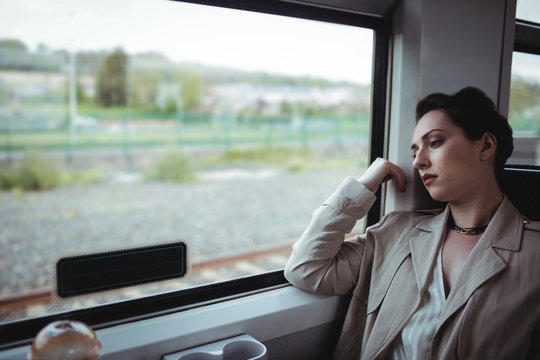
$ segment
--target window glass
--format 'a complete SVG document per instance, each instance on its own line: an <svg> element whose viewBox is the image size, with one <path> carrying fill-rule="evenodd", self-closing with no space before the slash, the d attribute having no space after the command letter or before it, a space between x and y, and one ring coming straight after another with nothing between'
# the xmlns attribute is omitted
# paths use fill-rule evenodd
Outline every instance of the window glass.
<svg viewBox="0 0 540 360"><path fill-rule="evenodd" d="M511 158L508 160L508 164L529 165L540 165L540 56L531 54L514 52L513 56L512 71L509 111L509 120L514 132L514 151Z"/></svg>
<svg viewBox="0 0 540 360"><path fill-rule="evenodd" d="M293 242L300 236L314 210L347 175L359 175L368 160L373 30L343 25L167 1L140 0L98 1L19 0L3 2L0 22L0 322L24 318L220 281L283 268ZM180 241L186 242L191 270L183 279L61 300L53 296L55 262L63 257Z"/></svg>
<svg viewBox="0 0 540 360"><path fill-rule="evenodd" d="M516 14L516 18L525 20L533 22L540 23L540 2L537 0L518 0L517 3Z"/></svg>

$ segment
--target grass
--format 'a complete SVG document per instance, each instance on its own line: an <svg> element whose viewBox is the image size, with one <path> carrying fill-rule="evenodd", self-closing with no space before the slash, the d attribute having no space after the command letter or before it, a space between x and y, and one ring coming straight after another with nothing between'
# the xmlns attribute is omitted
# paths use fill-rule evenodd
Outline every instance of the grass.
<svg viewBox="0 0 540 360"><path fill-rule="evenodd" d="M278 147L276 148L255 148L230 150L226 151L221 154L209 157L202 160L199 166L205 168L232 166L250 166L269 167L291 172L296 172L327 169L346 169L357 166L359 167L366 166L359 160L363 151L359 151L358 155L349 155L341 153L333 154L322 153L313 149L305 148Z"/></svg>
<svg viewBox="0 0 540 360"><path fill-rule="evenodd" d="M29 191L41 191L50 190L58 187L76 184L85 185L103 181L104 176L101 172L95 169L85 170L66 170L46 160L34 153L30 153L24 157L18 166L14 167L6 167L0 168L0 189L26 192Z"/></svg>
<svg viewBox="0 0 540 360"><path fill-rule="evenodd" d="M306 127L295 127L290 124L248 123L227 127L222 123L187 123L181 126L174 120L143 119L146 121L131 121L118 119L122 109L111 109L111 115L117 115L115 120L99 121L98 126L81 129L71 138L68 130L23 132L5 132L0 134L0 149L9 160L12 152L28 152L35 153L22 162L20 166L11 168L0 168L0 188L5 190L18 189L25 191L44 190L72 184L87 184L102 181L105 177L99 170L93 169L81 171L68 170L49 164L35 154L40 153L44 154L51 150L62 151L68 154L77 150L87 151L113 149L124 149L126 154L134 150L148 148L184 147L210 149L212 154L201 156L196 164L191 162L189 153L168 153L155 160L144 174L144 178L149 181L165 181L182 182L195 181L195 170L229 166L248 166L269 167L292 172L326 169L349 168L359 161L366 149L361 149L353 156L338 154L327 154L317 148L339 148L344 139L350 138L361 147L366 141L369 131L369 120L365 119L342 118L308 121Z"/></svg>
<svg viewBox="0 0 540 360"><path fill-rule="evenodd" d="M150 181L165 181L169 182L182 183L194 181L196 179L190 159L185 154L178 152L167 152L159 157L154 161L145 175L145 180Z"/></svg>
<svg viewBox="0 0 540 360"><path fill-rule="evenodd" d="M218 166L228 166L232 165L239 166L251 165L277 168L292 171L300 171L306 168L308 164L312 163L314 159L314 155L312 151L308 149L280 148L254 148L256 149L228 150L221 154L206 159L202 162L203 166L209 167Z"/></svg>
<svg viewBox="0 0 540 360"><path fill-rule="evenodd" d="M170 150L154 159L143 174L145 181L162 181L178 183L192 182L197 180L196 171L220 168L241 167L247 167L272 168L289 172L299 172L317 170L361 168L367 165L359 160L365 157L363 155L367 149L360 149L357 154L347 154L335 148L331 150L283 147L235 149L217 153L198 155L198 161L194 164L192 155L176 150ZM49 190L68 185L85 185L103 182L105 178L103 172L95 168L90 168L83 170L72 170L63 168L35 153L28 153L24 157L17 166L0 168L0 190L24 192Z"/></svg>

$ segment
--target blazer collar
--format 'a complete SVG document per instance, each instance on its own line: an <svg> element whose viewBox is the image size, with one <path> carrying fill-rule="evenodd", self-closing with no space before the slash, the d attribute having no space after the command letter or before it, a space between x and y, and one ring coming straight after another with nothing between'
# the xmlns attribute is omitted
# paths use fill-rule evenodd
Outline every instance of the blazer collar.
<svg viewBox="0 0 540 360"><path fill-rule="evenodd" d="M481 238L487 241L481 241L486 247L493 247L513 251L519 251L524 218L513 205L505 195L502 201ZM448 205L444 211L437 215L420 223L416 227L419 229L433 234L431 238L440 239L444 235L450 210Z"/></svg>
<svg viewBox="0 0 540 360"><path fill-rule="evenodd" d="M447 206L444 211L416 225L416 227L419 231L417 236L411 238L409 242L411 251L412 260L419 292L422 295L427 286L437 253L439 250L445 235L447 221L450 214L449 206ZM523 218L506 196L505 196L476 247L470 257L474 258L478 261L479 252L489 249L495 248L512 251L519 251L521 243L521 235L523 227ZM489 261L489 256L483 260ZM475 264L469 264L474 267ZM473 261L471 258L468 262Z"/></svg>
<svg viewBox="0 0 540 360"><path fill-rule="evenodd" d="M512 251L519 251L521 244L521 240L523 228L523 222L524 218L513 205L505 195L503 199L482 237L479 244L484 244L485 247L492 247Z"/></svg>

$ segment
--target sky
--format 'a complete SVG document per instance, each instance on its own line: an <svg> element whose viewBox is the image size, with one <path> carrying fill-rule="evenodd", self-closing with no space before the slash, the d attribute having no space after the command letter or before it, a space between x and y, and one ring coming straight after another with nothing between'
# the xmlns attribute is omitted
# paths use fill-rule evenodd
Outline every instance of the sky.
<svg viewBox="0 0 540 360"><path fill-rule="evenodd" d="M540 23L540 1L536 0L517 0L516 18L535 22Z"/></svg>
<svg viewBox="0 0 540 360"><path fill-rule="evenodd" d="M0 0L0 38L18 38L34 48L41 42L51 48L62 48L70 50L106 50L119 47L130 53L157 51L178 62L193 62L230 67L253 71L263 71L295 76L309 76L367 84L371 80L372 42L372 31L355 27L242 11L163 0ZM526 77L532 77L540 81L540 60L538 56L513 54L514 72ZM540 22L540 0L518 0L516 17Z"/></svg>
<svg viewBox="0 0 540 360"><path fill-rule="evenodd" d="M538 81L540 81L540 56L520 53L513 53L513 72L525 77L534 78ZM516 18L540 23L540 0L517 0Z"/></svg>
<svg viewBox="0 0 540 360"><path fill-rule="evenodd" d="M111 49L119 46L129 53L149 51L158 51L179 62L195 62L239 68L247 70L259 70L297 76L305 75L368 84L371 78L372 42L372 30L354 27L264 14L162 0L0 0L0 38L18 38L34 49L40 42L51 48L63 48L71 50L92 50Z"/></svg>

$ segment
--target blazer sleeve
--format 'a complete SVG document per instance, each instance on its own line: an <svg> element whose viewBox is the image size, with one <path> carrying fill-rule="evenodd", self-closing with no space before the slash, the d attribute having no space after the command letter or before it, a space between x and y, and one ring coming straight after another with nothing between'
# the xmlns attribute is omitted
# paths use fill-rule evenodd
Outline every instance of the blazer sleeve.
<svg viewBox="0 0 540 360"><path fill-rule="evenodd" d="M350 292L356 283L365 245L365 236L358 236L350 240L344 241L345 235L351 232L356 222L366 214L376 199L375 195L354 178L348 177L320 207L315 210L309 224L298 241L294 244L292 253L285 267L285 276L290 283L299 288L315 293L340 295Z"/></svg>

